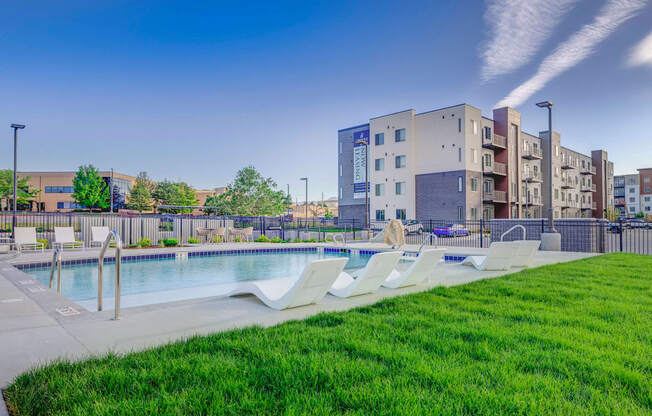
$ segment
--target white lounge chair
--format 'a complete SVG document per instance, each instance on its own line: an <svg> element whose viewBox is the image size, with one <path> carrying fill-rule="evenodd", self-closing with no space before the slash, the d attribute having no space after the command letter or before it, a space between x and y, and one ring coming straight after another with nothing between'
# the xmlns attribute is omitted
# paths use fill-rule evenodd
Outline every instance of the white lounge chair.
<svg viewBox="0 0 652 416"><path fill-rule="evenodd" d="M66 248L83 248L83 243L75 240L74 230L73 227L54 227L55 236L55 240L53 244L54 247L60 247L62 250Z"/></svg>
<svg viewBox="0 0 652 416"><path fill-rule="evenodd" d="M15 241L16 249L20 251L26 248L35 250L40 249L42 252L46 246L42 243L37 241L36 234L36 227L16 227L14 231L15 237Z"/></svg>
<svg viewBox="0 0 652 416"><path fill-rule="evenodd" d="M91 239L90 246L92 247L95 245L100 245L100 246L104 243L110 232L109 228L106 226L91 226Z"/></svg>
<svg viewBox="0 0 652 416"><path fill-rule="evenodd" d="M539 249L541 241L537 240L520 240L518 241L514 241L511 243L516 245L516 251L512 263L512 267L531 267L533 258L535 254Z"/></svg>
<svg viewBox="0 0 652 416"><path fill-rule="evenodd" d="M488 256L469 256L460 264L473 266L478 270L486 270L490 271L507 270L512 266L517 250L516 245L512 242L492 242L489 248Z"/></svg>
<svg viewBox="0 0 652 416"><path fill-rule="evenodd" d="M375 292L388 277L399 261L403 254L399 251L377 253L373 255L365 267L358 273L356 278L346 272L342 272L328 292L338 297L345 298Z"/></svg>
<svg viewBox="0 0 652 416"><path fill-rule="evenodd" d="M311 304L322 299L341 273L349 258L342 258L315 260L306 267L297 280L289 278L281 278L248 282L243 282L230 292L229 296L244 294L252 294L256 296L264 303L271 308L279 310Z"/></svg>
<svg viewBox="0 0 652 416"><path fill-rule="evenodd" d="M393 270L390 274L387 280L383 282L382 286L393 289L420 284L430 277L440 262L446 250L439 247L439 249L427 249L421 252L415 261L406 271L400 272Z"/></svg>

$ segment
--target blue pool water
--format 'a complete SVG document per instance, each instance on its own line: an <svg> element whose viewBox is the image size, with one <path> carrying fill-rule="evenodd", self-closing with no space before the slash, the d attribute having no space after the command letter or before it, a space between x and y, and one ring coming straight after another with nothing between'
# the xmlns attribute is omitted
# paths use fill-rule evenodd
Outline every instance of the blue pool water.
<svg viewBox="0 0 652 416"><path fill-rule="evenodd" d="M315 252L262 253L257 254L192 257L183 260L168 259L145 260L133 262L123 262L121 266L121 297L123 306L134 306L224 294L237 282L249 280L258 280L282 277L298 277L307 264L316 259L339 257L349 257L346 268L353 269L365 267L370 255L350 256L346 253ZM62 269L62 295L90 310L96 309L97 290L97 264L66 265ZM105 300L105 309L109 309L113 306L109 301L114 295L115 264L105 264L104 273L103 296ZM46 287L49 283L50 268L41 268L25 271Z"/></svg>

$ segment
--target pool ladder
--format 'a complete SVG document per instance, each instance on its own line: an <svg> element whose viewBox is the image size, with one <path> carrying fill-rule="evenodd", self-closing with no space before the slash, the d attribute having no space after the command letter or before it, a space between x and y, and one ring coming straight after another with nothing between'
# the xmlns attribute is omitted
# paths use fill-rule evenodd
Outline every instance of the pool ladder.
<svg viewBox="0 0 652 416"><path fill-rule="evenodd" d="M120 312L120 290L121 268L121 260L122 242L117 232L113 230L111 230L102 245L98 261L98 311L102 311L103 279L103 267L106 251L112 241L115 243L115 298L114 319L118 321Z"/></svg>
<svg viewBox="0 0 652 416"><path fill-rule="evenodd" d="M55 247L53 255L51 265L49 284L49 288L52 289L53 287L53 282L55 267L56 265L57 271L57 293L61 295L61 270L62 258L61 251L60 247Z"/></svg>
<svg viewBox="0 0 652 416"><path fill-rule="evenodd" d="M522 225L518 224L516 225L515 225L503 233L500 238L500 241L503 241L504 237L508 234L514 230L518 228L522 229L523 236L523 240L527 240L526 235L526 228Z"/></svg>

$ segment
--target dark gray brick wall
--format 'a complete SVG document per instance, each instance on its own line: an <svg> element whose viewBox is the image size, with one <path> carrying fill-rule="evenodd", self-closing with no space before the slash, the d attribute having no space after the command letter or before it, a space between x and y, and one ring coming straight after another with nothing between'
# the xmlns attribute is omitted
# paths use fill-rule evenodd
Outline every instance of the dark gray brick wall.
<svg viewBox="0 0 652 416"><path fill-rule="evenodd" d="M463 184L466 184L466 170L444 172L425 174L415 176L416 206L416 218L423 220L431 219L450 220L457 220L458 216L458 207L463 207L463 215L466 215L466 185L463 186L463 191L458 193L458 177L463 176Z"/></svg>
<svg viewBox="0 0 652 416"><path fill-rule="evenodd" d="M342 205L338 207L338 219L348 220L355 219L357 223L364 224L365 216L365 207L364 203L361 205Z"/></svg>

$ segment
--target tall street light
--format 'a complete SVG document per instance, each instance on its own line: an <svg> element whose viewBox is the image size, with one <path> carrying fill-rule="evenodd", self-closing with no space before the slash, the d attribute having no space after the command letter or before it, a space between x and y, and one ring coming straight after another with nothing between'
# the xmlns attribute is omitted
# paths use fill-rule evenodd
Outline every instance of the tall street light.
<svg viewBox="0 0 652 416"><path fill-rule="evenodd" d="M24 129L26 125L16 124L15 123L10 125L14 130L14 159L13 182L13 205L12 228L12 238L15 242L16 215L17 207L17 129Z"/></svg>
<svg viewBox="0 0 652 416"><path fill-rule="evenodd" d="M368 150L369 142L363 139L359 139L354 143L364 145L365 149L365 229L368 230L369 228L369 204L368 191L369 191L368 174L369 169L368 162L369 164L368 155Z"/></svg>
<svg viewBox="0 0 652 416"><path fill-rule="evenodd" d="M308 213L308 179L307 177L303 177L299 179L305 181L306 193L305 211L306 215L306 223L307 225Z"/></svg>
<svg viewBox="0 0 652 416"><path fill-rule="evenodd" d="M552 109L553 103L550 101L544 101L535 104L539 107L548 109L548 131L549 135L548 148L548 153L549 157L548 162L548 195L549 205L548 209L549 231L551 233L557 233L554 225L553 204L553 175L552 171L553 167L553 150L552 139L553 135L552 130Z"/></svg>

